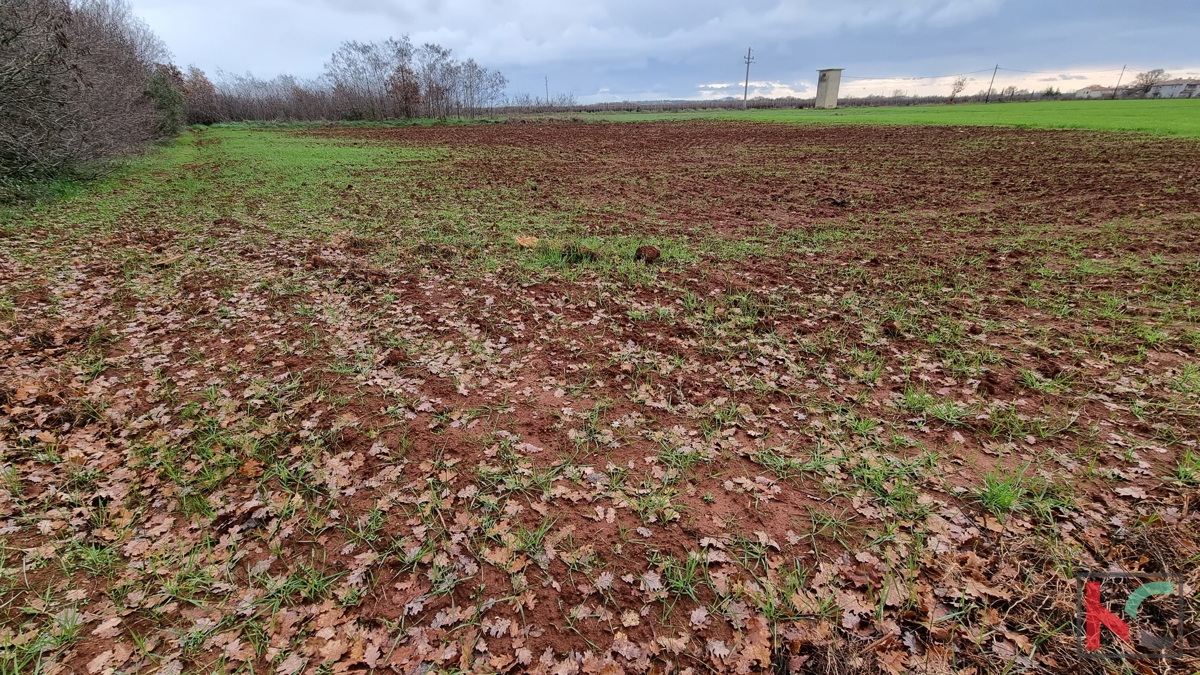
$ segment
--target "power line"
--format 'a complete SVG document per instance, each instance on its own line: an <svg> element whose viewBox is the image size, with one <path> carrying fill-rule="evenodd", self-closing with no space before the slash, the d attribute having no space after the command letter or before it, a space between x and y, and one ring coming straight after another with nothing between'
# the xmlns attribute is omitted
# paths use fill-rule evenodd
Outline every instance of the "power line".
<svg viewBox="0 0 1200 675"><path fill-rule="evenodd" d="M951 74L932 76L901 76L879 77L855 76L845 76L841 79L854 80L906 80L939 79L987 72L990 69L984 68L979 70ZM992 69L994 73L999 70L1031 74L1062 75L1063 71L1031 71L1007 68L997 66ZM1088 70L1087 73L1102 73L1117 72L1124 69L1113 69L1105 70Z"/></svg>
<svg viewBox="0 0 1200 675"><path fill-rule="evenodd" d="M1005 70L1011 72L1018 72L1032 74L1039 74L1060 75L1064 73L1061 71L1031 71L1005 68L1001 67L1000 70ZM1091 70L1085 71L1091 73L1099 73L1116 72L1123 69L1110 69L1108 70Z"/></svg>
<svg viewBox="0 0 1200 675"><path fill-rule="evenodd" d="M866 77L862 76L854 77L852 76L844 77L841 79L862 79L885 80L908 80L931 79L938 79L985 72L989 69L984 68L980 70L961 73L933 76L909 76L873 77Z"/></svg>

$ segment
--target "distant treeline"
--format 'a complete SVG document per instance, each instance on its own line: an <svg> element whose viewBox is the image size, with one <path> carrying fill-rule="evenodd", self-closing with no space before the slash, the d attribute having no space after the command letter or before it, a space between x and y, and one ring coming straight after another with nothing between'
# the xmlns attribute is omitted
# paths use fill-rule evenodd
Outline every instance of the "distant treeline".
<svg viewBox="0 0 1200 675"><path fill-rule="evenodd" d="M124 0L0 0L0 201L19 193L22 187L42 179L93 173L108 159L178 133L183 122L183 93L171 81L171 68L160 65L169 58L164 44L140 21L133 17Z"/></svg>
<svg viewBox="0 0 1200 675"><path fill-rule="evenodd" d="M539 100L511 101L495 110L496 114L510 114L564 112L643 112L699 110L782 109L814 108L816 98L783 97L777 98L752 98L744 103L741 99L638 101L609 102L589 104L553 101L548 106ZM885 107L1015 101L1075 100L1074 94L1064 94L1057 90L1034 92L1009 88L988 94L984 91L974 95L940 96L909 96L901 94L852 97L840 97L837 104L841 108Z"/></svg>
<svg viewBox="0 0 1200 675"><path fill-rule="evenodd" d="M452 57L451 50L429 43L415 48L406 36L381 43L346 42L332 55L321 77L307 81L284 75L266 81L250 75L219 73L216 84L202 71L192 67L183 79L188 123L205 124L234 121L279 120L383 120L428 117L472 118L505 102L506 79L500 72L483 67L470 58L462 62Z"/></svg>

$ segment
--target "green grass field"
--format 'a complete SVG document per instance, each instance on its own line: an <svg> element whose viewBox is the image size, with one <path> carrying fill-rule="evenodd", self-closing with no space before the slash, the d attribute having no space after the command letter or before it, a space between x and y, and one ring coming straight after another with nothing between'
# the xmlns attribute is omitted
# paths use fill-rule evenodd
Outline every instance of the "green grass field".
<svg viewBox="0 0 1200 675"><path fill-rule="evenodd" d="M842 109L829 111L807 110L700 111L631 113L595 113L588 118L622 122L672 119L741 119L797 123L862 124L901 124L999 126L1048 129L1082 129L1136 132L1177 136L1200 136L1200 100L1122 100L1118 101L1065 101L933 106Z"/></svg>

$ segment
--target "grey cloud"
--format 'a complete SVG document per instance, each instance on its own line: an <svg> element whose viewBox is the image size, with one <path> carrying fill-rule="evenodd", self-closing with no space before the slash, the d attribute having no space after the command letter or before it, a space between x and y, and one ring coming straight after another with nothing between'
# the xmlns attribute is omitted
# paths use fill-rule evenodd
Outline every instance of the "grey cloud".
<svg viewBox="0 0 1200 675"><path fill-rule="evenodd" d="M1200 31L1200 9L1193 0L1160 0L1151 12L1119 0L892 0L751 0L735 4L713 0L650 2L643 0L599 0L583 3L540 0L209 0L202 5L184 0L133 0L134 8L167 40L181 63L270 76L283 72L313 77L340 41L348 39L377 40L406 33L416 42L434 41L508 74L514 91L543 92L543 77L549 77L552 93L569 91L586 100L711 96L704 83L742 83L744 49L754 46L757 60L751 74L760 91L806 91L819 67L845 67L846 74L886 78L974 71L1000 62L1007 67L1087 78L1081 72L1117 67L1195 69L1200 59L1189 46ZM1038 75L1023 76L1032 84Z"/></svg>

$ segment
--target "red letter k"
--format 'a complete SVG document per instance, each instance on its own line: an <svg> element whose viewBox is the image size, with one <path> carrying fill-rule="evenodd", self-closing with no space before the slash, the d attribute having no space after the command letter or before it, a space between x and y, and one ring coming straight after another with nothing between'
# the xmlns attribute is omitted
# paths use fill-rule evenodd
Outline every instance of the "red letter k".
<svg viewBox="0 0 1200 675"><path fill-rule="evenodd" d="M1115 633L1125 641L1130 643L1130 631L1128 625L1116 615L1101 605L1100 596L1101 581L1086 581L1085 589L1086 619L1085 623L1086 649L1097 650L1101 648L1100 639L1100 628L1101 624Z"/></svg>

